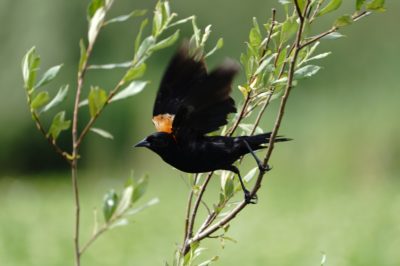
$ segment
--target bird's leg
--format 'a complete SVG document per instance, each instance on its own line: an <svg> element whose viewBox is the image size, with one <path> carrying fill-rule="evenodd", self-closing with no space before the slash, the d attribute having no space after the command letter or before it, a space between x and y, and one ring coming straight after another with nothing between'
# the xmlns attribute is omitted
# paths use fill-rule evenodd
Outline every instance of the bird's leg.
<svg viewBox="0 0 400 266"><path fill-rule="evenodd" d="M246 204L256 204L258 199L257 195L255 195L251 196L251 193L247 190L245 186L239 170L238 168L232 165L230 165L225 169L237 174L238 178L239 178L240 184L244 193L245 200Z"/></svg>
<svg viewBox="0 0 400 266"><path fill-rule="evenodd" d="M267 171L271 170L270 166L268 164L264 167L262 163L258 157L257 157L255 153L252 149L248 143L244 138L243 141L249 151L255 160L258 166L260 171Z"/></svg>

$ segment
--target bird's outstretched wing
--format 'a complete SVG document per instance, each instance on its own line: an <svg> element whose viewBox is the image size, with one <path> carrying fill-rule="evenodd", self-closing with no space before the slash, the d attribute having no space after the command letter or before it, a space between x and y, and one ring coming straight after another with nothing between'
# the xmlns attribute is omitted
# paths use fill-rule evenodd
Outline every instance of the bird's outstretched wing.
<svg viewBox="0 0 400 266"><path fill-rule="evenodd" d="M202 135L216 130L221 126L227 124L227 114L236 112L234 100L230 97L232 80L238 71L238 65L232 61L227 61L208 74L205 65L203 61L196 61L193 57L189 56L187 45L183 45L172 59L163 77L157 96L153 112L153 121L157 130L174 134L177 139L195 135Z"/></svg>
<svg viewBox="0 0 400 266"><path fill-rule="evenodd" d="M193 88L202 82L206 78L207 74L206 67L203 61L195 61L193 58L188 56L188 49L187 44L183 44L170 61L162 79L155 101L153 111L153 122L157 130L163 132L172 133L172 124L179 108L187 97L192 93Z"/></svg>

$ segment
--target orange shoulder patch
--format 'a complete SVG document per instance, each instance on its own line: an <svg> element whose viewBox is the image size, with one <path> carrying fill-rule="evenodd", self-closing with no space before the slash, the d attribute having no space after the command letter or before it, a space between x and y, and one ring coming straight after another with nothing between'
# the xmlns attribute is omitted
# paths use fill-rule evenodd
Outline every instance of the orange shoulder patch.
<svg viewBox="0 0 400 266"><path fill-rule="evenodd" d="M152 119L157 131L160 132L172 133L172 125L174 117L174 115L168 114L161 114L156 116Z"/></svg>

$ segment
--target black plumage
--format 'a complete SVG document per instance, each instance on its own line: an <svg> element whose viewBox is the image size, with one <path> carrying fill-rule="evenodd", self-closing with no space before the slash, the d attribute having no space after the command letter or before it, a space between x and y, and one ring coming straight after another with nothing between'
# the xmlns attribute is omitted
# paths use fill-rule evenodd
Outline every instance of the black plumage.
<svg viewBox="0 0 400 266"><path fill-rule="evenodd" d="M197 61L189 55L187 45L183 45L174 56L169 64L161 82L154 106L153 113L153 119L157 132L150 135L136 145L136 147L146 147L158 154L165 162L182 171L192 173L210 172L216 170L228 170L238 174L245 196L246 203L253 202L244 186L239 170L232 164L238 159L248 153L252 154L261 168L262 166L253 151L263 148L269 141L270 133L251 136L230 137L224 136L207 136L206 134L214 131L226 124L228 114L236 112L234 100L230 97L232 80L238 71L238 65L229 59L208 74L203 60ZM287 141L287 138L277 137L275 142Z"/></svg>

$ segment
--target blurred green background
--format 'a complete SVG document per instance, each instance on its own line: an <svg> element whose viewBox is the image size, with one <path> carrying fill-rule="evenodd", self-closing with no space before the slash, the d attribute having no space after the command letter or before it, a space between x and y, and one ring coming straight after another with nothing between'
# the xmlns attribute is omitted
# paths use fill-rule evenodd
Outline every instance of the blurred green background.
<svg viewBox="0 0 400 266"><path fill-rule="evenodd" d="M387 1L387 12L373 15L343 30L347 38L324 42L320 51L333 51L332 55L322 62L324 69L314 78L301 82L293 92L282 128L282 133L296 140L277 146L272 159L273 171L269 173L259 194L259 203L246 209L232 224L230 234L238 243L227 243L223 250L216 240L206 242L208 256L221 255L217 265L318 265L323 252L327 254L327 265L400 265L400 127L398 115L400 111L399 61L400 57L399 13L400 1ZM75 89L76 68L79 55L78 42L86 33L87 26L85 16L87 1L22 0L18 1L2 0L0 4L0 85L2 96L0 100L0 208L0 265L72 265L72 250L73 206L68 167L53 152L34 127L26 105L20 70L21 57L34 44L42 58L42 69L64 62L64 67L60 76L48 89L54 93L59 85L68 83ZM119 190L133 168L138 175L150 174L150 186L145 198L160 197L161 203L135 217L132 224L113 230L98 240L83 258L83 265L163 265L164 260L171 261L176 247L183 237L183 219L188 191L183 174L165 164L154 154L146 150L132 150L131 145L154 130L150 120L153 101L162 72L174 49L167 49L151 58L145 79L153 81L140 95L109 107L96 125L112 132L116 138L112 142L92 134L83 145L80 180L82 201L83 240L91 234L92 208L101 206L102 196L111 186ZM211 44L222 36L225 42L224 48L216 53L209 62L212 67L226 57L238 58L244 49L252 17L256 15L261 23L268 20L271 6L282 7L275 1L249 0L245 1L177 0L171 3L172 8L181 18L196 14L200 26L213 25ZM123 62L131 57L139 19L107 27L101 34L91 63ZM106 88L111 87L121 75L121 71L89 72L87 84L99 84ZM136 8L152 9L156 1L134 1L120 0L115 3L111 16L127 13ZM354 1L347 1L340 10L318 25L317 29L327 29L338 13L351 13ZM272 129L272 118L277 107L275 102L263 122L265 130ZM207 197L216 200L219 181L214 179ZM61 145L69 145L69 134L63 134ZM182 36L190 36L190 26L184 26ZM248 160L243 169L254 167L254 161ZM69 109L73 97L70 90L69 103L63 107ZM236 90L234 96L240 103L240 95Z"/></svg>

